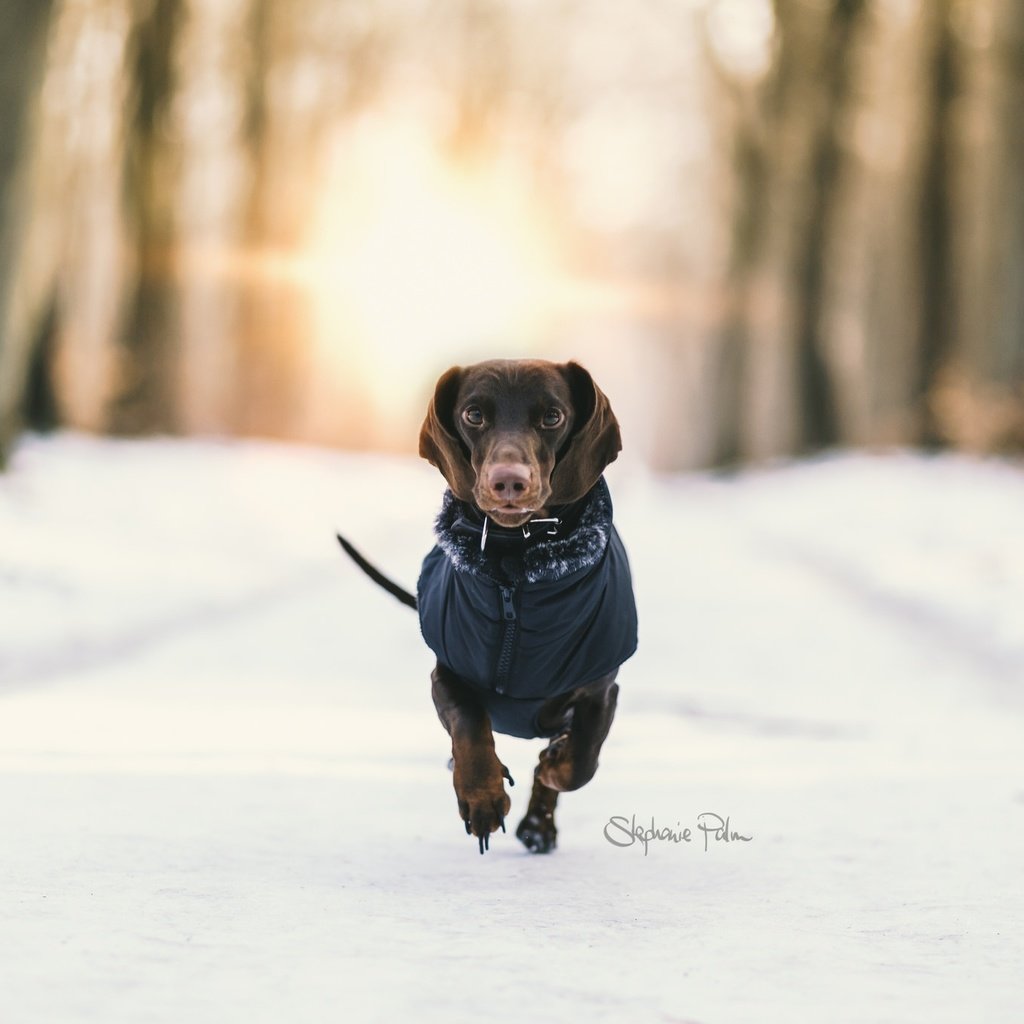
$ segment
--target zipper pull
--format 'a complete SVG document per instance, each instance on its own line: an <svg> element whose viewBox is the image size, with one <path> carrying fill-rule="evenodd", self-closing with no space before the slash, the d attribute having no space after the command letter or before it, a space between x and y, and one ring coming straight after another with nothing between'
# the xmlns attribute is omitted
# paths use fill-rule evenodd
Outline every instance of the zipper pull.
<svg viewBox="0 0 1024 1024"><path fill-rule="evenodd" d="M502 601L502 610L505 621L509 622L516 620L516 614L513 599L513 592L512 588L502 586L500 590Z"/></svg>

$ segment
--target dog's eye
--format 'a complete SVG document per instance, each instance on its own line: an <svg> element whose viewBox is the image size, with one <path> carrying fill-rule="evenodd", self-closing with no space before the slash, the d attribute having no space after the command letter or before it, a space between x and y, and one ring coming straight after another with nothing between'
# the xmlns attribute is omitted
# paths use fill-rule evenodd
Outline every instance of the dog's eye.
<svg viewBox="0 0 1024 1024"><path fill-rule="evenodd" d="M559 426L564 420L564 416L562 412L555 408L550 408L544 415L542 422L543 426L547 428L554 428Z"/></svg>
<svg viewBox="0 0 1024 1024"><path fill-rule="evenodd" d="M484 417L481 409L476 406L470 406L463 411L463 418L469 425L476 426L482 425Z"/></svg>

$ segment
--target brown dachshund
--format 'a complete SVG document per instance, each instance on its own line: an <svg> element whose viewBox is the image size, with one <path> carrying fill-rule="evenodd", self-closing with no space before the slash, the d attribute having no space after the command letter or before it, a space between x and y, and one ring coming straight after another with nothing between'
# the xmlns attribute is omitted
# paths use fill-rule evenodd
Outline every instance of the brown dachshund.
<svg viewBox="0 0 1024 1024"><path fill-rule="evenodd" d="M432 693L437 712L452 741L452 764L459 815L483 854L492 832L504 828L511 803L503 785L509 774L495 752L493 732L549 738L536 768L529 806L515 834L531 852L548 852L556 846L554 811L559 792L578 789L593 777L616 710L618 667L636 648L636 613L627 558L612 521L612 505L602 473L621 449L619 426L607 400L583 366L534 360L497 360L448 370L437 383L420 436L419 453L441 471L449 486L436 526L438 544L425 559L416 598L424 637L439 659L432 675Z"/></svg>
<svg viewBox="0 0 1024 1024"><path fill-rule="evenodd" d="M618 668L636 649L637 622L628 559L612 520L611 499L602 472L622 448L618 424L607 399L582 366L533 360L496 360L447 371L438 381L420 436L420 454L440 469L449 485L435 525L437 544L424 561L415 597L384 576L339 535L341 546L375 582L419 612L423 637L437 656L432 692L437 712L452 740L452 767L460 817L484 853L491 833L502 828L510 806L503 780L513 781L495 753L493 733L550 739L537 767L529 807L515 834L532 852L549 852L557 842L553 813L559 792L580 788L592 778L616 709Z"/></svg>

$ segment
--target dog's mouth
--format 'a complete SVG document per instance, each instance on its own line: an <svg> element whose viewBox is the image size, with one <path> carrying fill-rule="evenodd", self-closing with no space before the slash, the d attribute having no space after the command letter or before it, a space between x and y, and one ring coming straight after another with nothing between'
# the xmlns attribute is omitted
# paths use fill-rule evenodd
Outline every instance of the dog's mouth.
<svg viewBox="0 0 1024 1024"><path fill-rule="evenodd" d="M525 525L530 519L543 516L545 512L545 500L549 492L547 488L531 488L527 491L507 491L503 493L482 488L475 490L473 496L477 509L488 517L493 523L505 528L514 529Z"/></svg>
<svg viewBox="0 0 1024 1024"><path fill-rule="evenodd" d="M487 510L486 514L497 524L504 527L513 528L524 525L535 515L536 510L532 508L526 508L510 503Z"/></svg>

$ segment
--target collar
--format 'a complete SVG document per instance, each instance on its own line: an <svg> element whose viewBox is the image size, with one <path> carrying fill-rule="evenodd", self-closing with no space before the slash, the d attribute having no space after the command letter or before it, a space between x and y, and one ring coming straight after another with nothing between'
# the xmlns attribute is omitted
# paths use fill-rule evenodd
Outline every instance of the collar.
<svg viewBox="0 0 1024 1024"><path fill-rule="evenodd" d="M515 578L530 582L560 579L599 561L605 550L611 530L612 508L609 492L603 476L587 494L573 505L554 507L549 516L515 528L501 527L491 522L473 505L461 501L447 490L434 526L438 545L456 570L492 580Z"/></svg>
<svg viewBox="0 0 1024 1024"><path fill-rule="evenodd" d="M496 547L505 552L518 550L553 537L567 537L578 527L582 512L590 500L590 492L573 504L551 507L548 516L535 518L518 527L504 527L497 524L474 505L457 500L460 514L451 524L450 528L453 534L471 537L479 542L481 553Z"/></svg>

